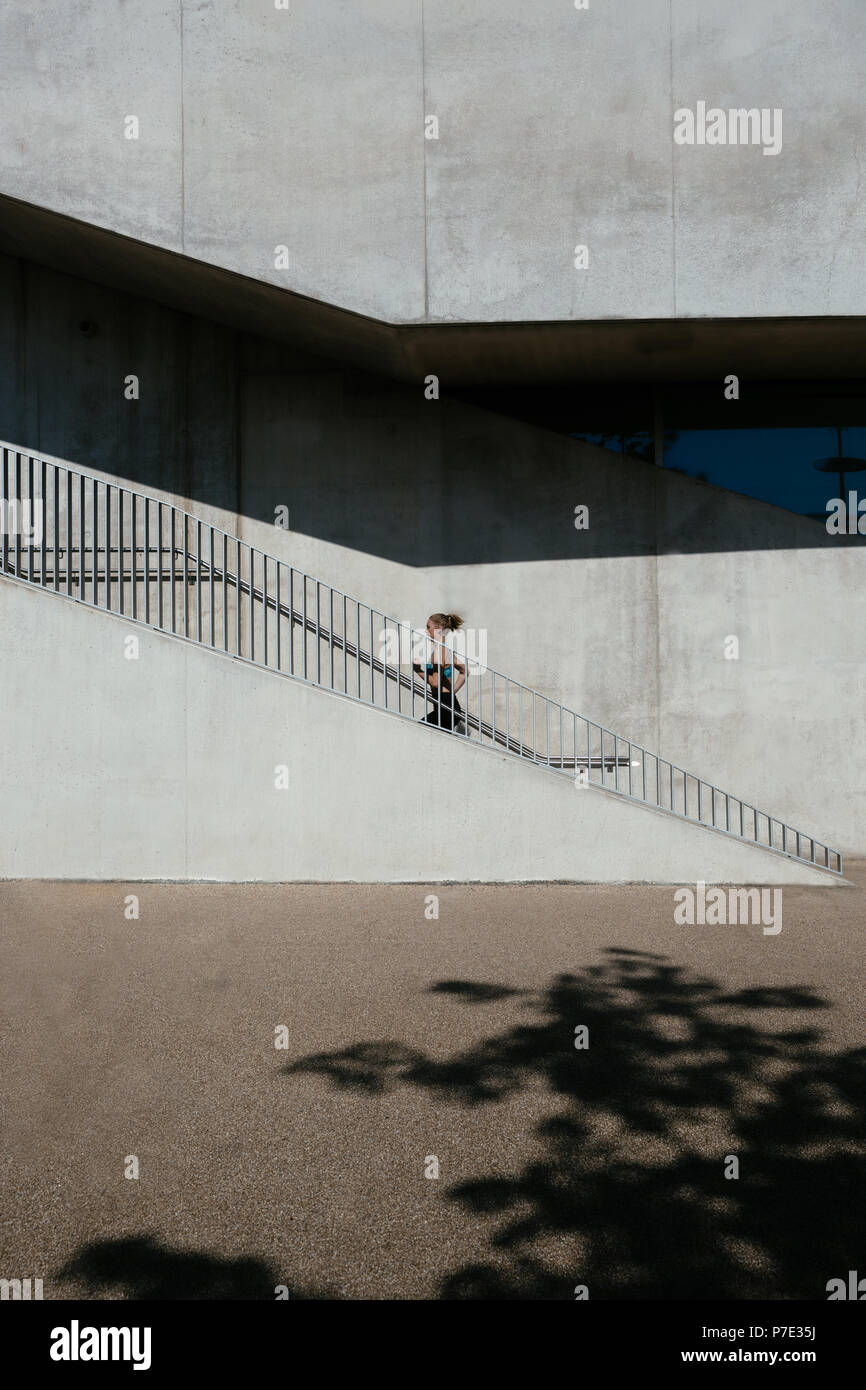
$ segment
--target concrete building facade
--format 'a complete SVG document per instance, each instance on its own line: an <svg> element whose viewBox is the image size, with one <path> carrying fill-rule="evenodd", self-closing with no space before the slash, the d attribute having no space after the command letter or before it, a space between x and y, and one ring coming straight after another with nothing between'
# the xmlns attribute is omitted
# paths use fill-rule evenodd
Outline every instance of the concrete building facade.
<svg viewBox="0 0 866 1390"><path fill-rule="evenodd" d="M487 636L489 664L853 853L866 849L864 564L859 534L832 534L819 516L790 501L784 461L801 455L784 431L837 429L857 449L864 419L864 211L857 146L858 47L866 37L866 12L856 0L834 0L817 15L805 1L560 3L333 3L125 4L7 5L0 47L6 117L0 159L0 438L150 492L417 627L431 610L456 609ZM753 429L765 430L777 501L704 480L683 454L711 435L735 455L740 406ZM214 857L172 855L143 836L140 862L109 846L94 857L84 840L44 854L45 873L210 876ZM640 422L651 448L613 451L595 399L604 388L617 418L648 391ZM18 669L7 696L18 703L28 682L26 623L47 621L48 598L23 606L19 595L6 603ZM650 834L635 864L597 859L598 877L675 875ZM453 845L417 875L502 877L503 863L479 851L477 876ZM568 392L568 424L515 404L525 384ZM559 857L542 856L546 877L592 877L592 863L561 844ZM342 806L323 781L317 805L323 842L333 848ZM489 823L506 791L481 771L475 824ZM281 876L272 853L232 861L231 877ZM711 114L756 110L746 144L726 140L735 127ZM366 722L371 767L388 742L387 720ZM331 701L304 691L304 718L329 725ZM329 876L322 859L285 860L286 876ZM683 470L664 466L666 425L679 432ZM782 406L754 405L761 382L788 389ZM713 394L731 418L703 420L700 389ZM674 138L681 111L695 113L695 144ZM709 846L705 877L738 872ZM91 656L67 654L71 683L84 681ZM38 873L37 857L11 857L3 873ZM693 411L663 406L663 392L680 390ZM816 403L807 421L798 398L814 386ZM397 851L377 872L400 878ZM684 877L701 866L682 845ZM278 508L289 508L289 530L273 525ZM365 877L343 862L333 877Z"/></svg>

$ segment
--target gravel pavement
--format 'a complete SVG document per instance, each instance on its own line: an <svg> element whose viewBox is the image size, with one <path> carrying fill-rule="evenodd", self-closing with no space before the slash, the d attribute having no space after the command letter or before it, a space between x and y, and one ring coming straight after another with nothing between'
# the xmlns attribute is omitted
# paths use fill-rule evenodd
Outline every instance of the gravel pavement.
<svg viewBox="0 0 866 1390"><path fill-rule="evenodd" d="M826 1282L864 1265L866 863L845 866L854 887L784 888L782 932L765 935L761 925L690 926L674 923L674 888L635 886L421 886L0 883L3 1140L0 1277L42 1277L45 1298L270 1298L281 1285L292 1299L573 1298L579 1285L593 1298L826 1298Z"/></svg>

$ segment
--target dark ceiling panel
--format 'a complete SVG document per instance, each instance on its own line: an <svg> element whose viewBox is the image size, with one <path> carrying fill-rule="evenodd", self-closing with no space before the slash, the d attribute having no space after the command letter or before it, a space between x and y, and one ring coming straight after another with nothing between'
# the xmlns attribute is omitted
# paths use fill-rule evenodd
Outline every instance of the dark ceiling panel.
<svg viewBox="0 0 866 1390"><path fill-rule="evenodd" d="M326 358L405 381L421 382L431 372L439 376L443 392L451 387L630 381L643 383L719 381L730 373L752 380L823 380L866 376L866 319L859 317L570 321L506 323L388 324L0 194L0 253L31 261L293 346Z"/></svg>

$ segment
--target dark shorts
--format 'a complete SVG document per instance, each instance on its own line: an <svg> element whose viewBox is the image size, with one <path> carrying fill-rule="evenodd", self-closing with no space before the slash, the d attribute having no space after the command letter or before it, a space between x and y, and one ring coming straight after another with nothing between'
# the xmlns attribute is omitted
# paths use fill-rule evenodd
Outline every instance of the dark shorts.
<svg viewBox="0 0 866 1390"><path fill-rule="evenodd" d="M456 697L450 692L444 692L441 698L428 695L433 707L427 715L426 722L447 731L454 732L454 723L463 718L463 711Z"/></svg>

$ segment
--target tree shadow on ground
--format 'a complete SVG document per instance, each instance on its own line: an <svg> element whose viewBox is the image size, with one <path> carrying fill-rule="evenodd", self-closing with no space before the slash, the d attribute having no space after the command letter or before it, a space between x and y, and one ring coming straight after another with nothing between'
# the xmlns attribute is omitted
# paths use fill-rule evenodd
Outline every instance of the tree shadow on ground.
<svg viewBox="0 0 866 1390"><path fill-rule="evenodd" d="M439 1289L440 1298L572 1299L581 1283L594 1299L826 1299L826 1282L856 1267L865 1246L863 1159L866 1048L837 1054L826 1049L817 1020L829 1006L808 987L758 988L728 992L717 982L691 974L658 955L610 947L602 964L559 976L538 992L464 981L442 981L432 989L469 1008L510 999L519 1021L444 1061L390 1041L369 1042L288 1064L287 1073L323 1075L335 1085L375 1097L399 1086L417 1087L445 1102L470 1107L502 1103L541 1082L552 1104L534 1131L539 1157L506 1176L483 1173L446 1191L465 1210L491 1218L487 1249L479 1262L450 1272ZM588 1027L589 1047L575 1048L575 1028ZM739 1161L739 1178L725 1177L729 1154Z"/></svg>
<svg viewBox="0 0 866 1390"><path fill-rule="evenodd" d="M72 1280L84 1286L91 1297L104 1296L109 1290L120 1291L125 1298L139 1300L274 1300L277 1286L286 1284L291 1300L336 1297L331 1293L287 1285L274 1268L258 1258L225 1258L202 1251L190 1251L165 1245L151 1235L137 1235L124 1238L94 1242L82 1247L57 1274L57 1280Z"/></svg>

